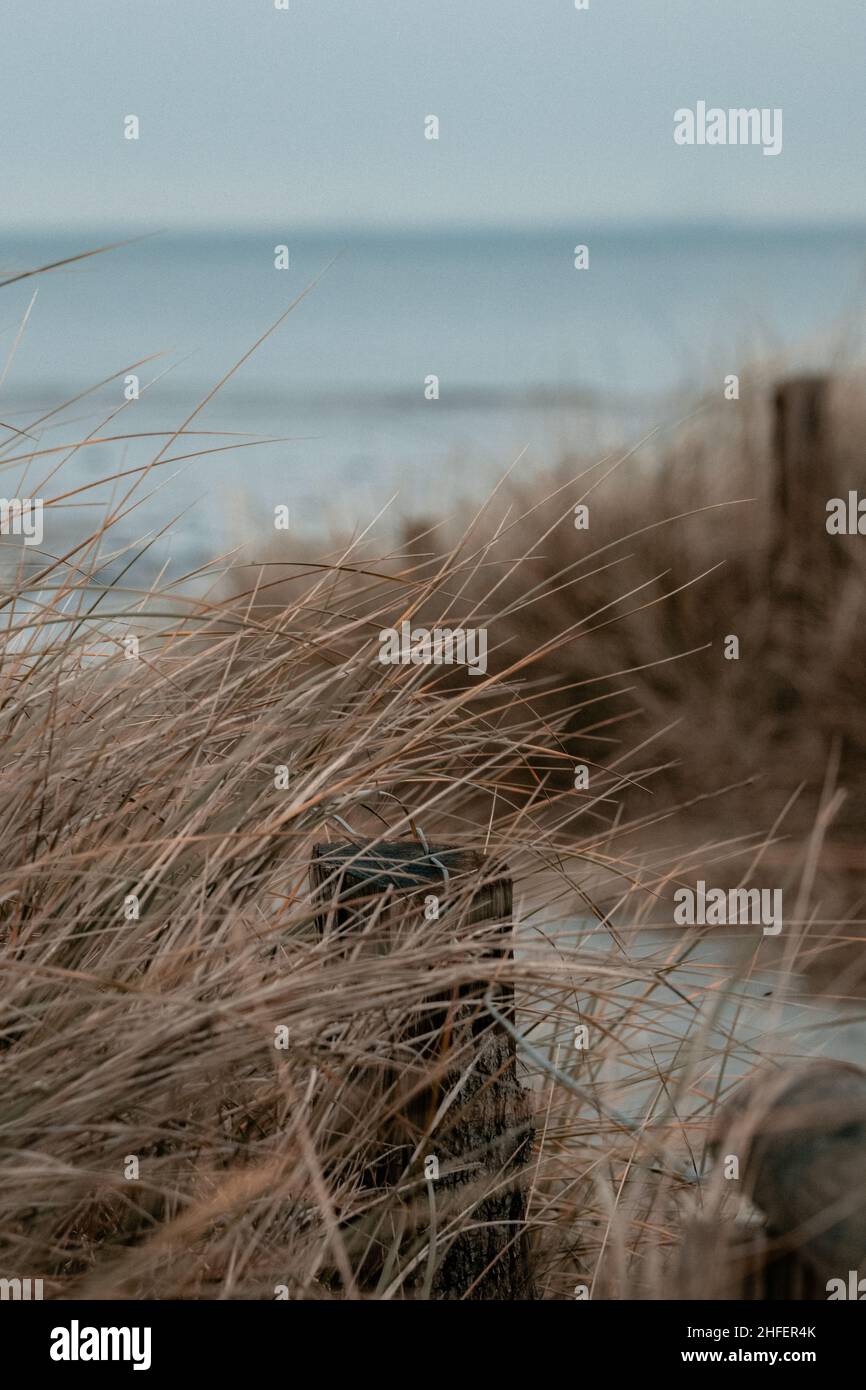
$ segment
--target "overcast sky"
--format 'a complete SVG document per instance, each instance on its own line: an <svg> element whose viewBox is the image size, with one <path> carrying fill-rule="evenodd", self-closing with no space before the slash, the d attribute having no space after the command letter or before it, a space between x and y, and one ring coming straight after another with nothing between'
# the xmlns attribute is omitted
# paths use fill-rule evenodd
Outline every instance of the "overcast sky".
<svg viewBox="0 0 866 1390"><path fill-rule="evenodd" d="M259 0L1 0L0 75L2 194L0 225L69 227L282 224L528 224L716 218L859 221L864 216L866 0L590 0L589 11L576 11L573 0L291 0L287 13ZM781 107L785 117L783 154L767 159L758 148L680 148L673 141L673 112L700 100L719 106ZM140 117L140 140L123 139L123 118ZM424 140L424 117L439 116L440 141Z"/></svg>

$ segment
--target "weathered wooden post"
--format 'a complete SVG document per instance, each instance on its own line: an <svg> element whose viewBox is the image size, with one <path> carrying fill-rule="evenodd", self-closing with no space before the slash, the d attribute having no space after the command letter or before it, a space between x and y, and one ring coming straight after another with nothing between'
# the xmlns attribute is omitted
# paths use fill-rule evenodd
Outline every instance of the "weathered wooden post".
<svg viewBox="0 0 866 1390"><path fill-rule="evenodd" d="M768 581L773 626L768 635L768 663L774 707L779 715L790 714L800 703L800 681L808 663L808 630L810 610L815 600L810 579L817 569L812 558L823 542L831 459L829 395L830 379L816 375L791 379L778 384L773 397L773 536L769 551L770 569Z"/></svg>
<svg viewBox="0 0 866 1390"><path fill-rule="evenodd" d="M437 521L431 517L404 517L401 528L401 548L403 555L413 560L416 573L422 564L431 565L436 561L437 544L435 537L438 527Z"/></svg>
<svg viewBox="0 0 866 1390"><path fill-rule="evenodd" d="M482 1001L490 982L460 986L446 998L424 1000L390 1041L408 1063L390 1069L387 1081L394 1104L371 1180L377 1188L394 1188L409 1175L425 1175L425 1158L435 1156L439 1175L432 1180L437 1213L433 1279L429 1251L405 1287L416 1293L426 1283L435 1299L511 1300L532 1298L523 1173L532 1139L527 1098L517 1077L514 1040L508 1032L494 1024ZM485 858L476 853L401 842L366 846L317 844L310 871L314 902L320 907L319 930L354 935L353 928L375 912L377 949L387 951L408 925L415 930L432 896L438 914L428 922L430 932L447 932L457 913L468 926L489 921L495 926L484 956L508 958L511 953L507 933L512 907L510 879L485 879ZM507 1018L514 1003L510 986L495 984L496 1010ZM424 1182L416 1184L427 1211Z"/></svg>
<svg viewBox="0 0 866 1390"><path fill-rule="evenodd" d="M808 539L814 518L810 514L814 500L824 503L829 442L829 378L821 375L791 379L778 384L775 390L774 401L773 450L776 468L775 481L776 512L787 538ZM818 515L823 516L823 505Z"/></svg>

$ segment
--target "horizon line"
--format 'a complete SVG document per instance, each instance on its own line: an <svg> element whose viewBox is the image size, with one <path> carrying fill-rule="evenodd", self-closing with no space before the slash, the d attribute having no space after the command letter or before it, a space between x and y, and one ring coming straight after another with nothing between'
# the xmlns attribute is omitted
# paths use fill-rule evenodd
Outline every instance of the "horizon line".
<svg viewBox="0 0 866 1390"><path fill-rule="evenodd" d="M113 235L120 232L127 236L196 235L242 236L278 230L300 236L339 236L348 234L379 237L430 236L536 235L635 234L650 231L673 233L709 231L791 233L831 231L866 232L866 217L828 216L805 218L747 218L735 215L715 216L702 215L684 218L652 216L614 220L597 218L488 222L452 221L409 222L342 221L300 221L289 227L289 219L264 217L240 222L183 221L158 225L125 220L96 223L89 221L0 224L0 236Z"/></svg>

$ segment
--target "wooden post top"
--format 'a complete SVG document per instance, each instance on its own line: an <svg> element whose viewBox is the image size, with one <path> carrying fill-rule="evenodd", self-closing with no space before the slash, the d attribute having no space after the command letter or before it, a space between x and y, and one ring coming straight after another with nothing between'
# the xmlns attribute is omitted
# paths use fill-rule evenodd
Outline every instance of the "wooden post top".
<svg viewBox="0 0 866 1390"><path fill-rule="evenodd" d="M335 872L342 869L346 881L354 885L362 883L372 891L383 891L388 887L411 889L427 885L444 885L446 881L445 869L449 878L482 871L486 861L483 855L475 851L461 850L435 845L425 848L414 840L388 843L374 842L368 845L318 843L314 846L313 855L319 871Z"/></svg>

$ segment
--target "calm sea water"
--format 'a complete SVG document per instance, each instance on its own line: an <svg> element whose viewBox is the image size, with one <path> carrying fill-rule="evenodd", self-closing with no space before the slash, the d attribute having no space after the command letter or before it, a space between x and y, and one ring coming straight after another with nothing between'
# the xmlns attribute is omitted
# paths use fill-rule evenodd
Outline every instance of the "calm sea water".
<svg viewBox="0 0 866 1390"><path fill-rule="evenodd" d="M45 411L153 352L165 356L139 369L142 385L158 379L112 423L110 433L173 428L317 275L316 286L198 417L196 428L289 438L284 442L207 456L163 470L178 475L133 520L140 531L189 505L175 543L188 552L212 552L269 524L275 502L288 502L297 532L322 532L333 524L364 525L395 491L394 516L450 507L497 476L522 449L524 471L568 448L595 450L675 415L689 393L721 388L722 377L748 360L776 355L792 366L823 367L836 353L853 359L861 352L866 262L866 231L845 228L780 232L714 229L474 234L303 235L267 228L242 235L163 234L4 289L0 298L0 353L11 351L34 290L38 294L0 390L0 419L24 429ZM76 440L122 403L122 377L38 428L43 448ZM0 267L7 274L78 252L112 237L76 235L0 238ZM65 484L145 461L142 444L121 442L82 450L62 470ZM215 438L174 444L172 456L231 442ZM574 270L575 242L590 245L590 269ZM10 471L25 493L43 480L35 462L25 479ZM289 269L274 269L274 247L289 245ZM439 401L424 400L425 378L439 376Z"/></svg>

